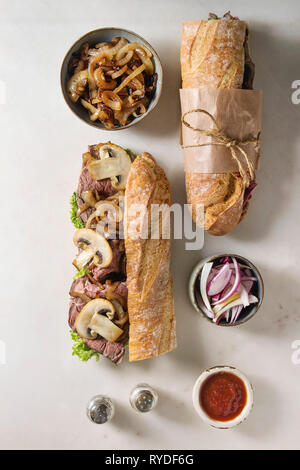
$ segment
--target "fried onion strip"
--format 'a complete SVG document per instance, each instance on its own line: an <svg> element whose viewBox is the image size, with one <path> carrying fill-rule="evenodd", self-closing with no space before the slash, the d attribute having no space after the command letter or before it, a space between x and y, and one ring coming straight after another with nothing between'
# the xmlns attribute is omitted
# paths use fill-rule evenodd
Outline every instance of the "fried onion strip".
<svg viewBox="0 0 300 470"><path fill-rule="evenodd" d="M116 60L120 60L127 52L131 50L136 51L136 49L141 49L146 52L147 57L151 58L152 57L152 53L144 46L142 44L135 42L131 42L133 43L128 43L127 45L123 47L117 52L116 56Z"/></svg>
<svg viewBox="0 0 300 470"><path fill-rule="evenodd" d="M122 83L113 91L117 94L134 78L138 75L145 70L146 66L143 64L135 70L122 81Z"/></svg>
<svg viewBox="0 0 300 470"><path fill-rule="evenodd" d="M112 109L118 111L122 109L122 101L121 99L115 92L111 91L104 91L102 94L102 99L104 104L108 106Z"/></svg>

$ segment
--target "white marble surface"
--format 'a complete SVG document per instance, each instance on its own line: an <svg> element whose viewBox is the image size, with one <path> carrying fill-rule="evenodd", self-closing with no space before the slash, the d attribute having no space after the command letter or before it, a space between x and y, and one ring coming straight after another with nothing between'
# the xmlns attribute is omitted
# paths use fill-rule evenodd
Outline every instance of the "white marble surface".
<svg viewBox="0 0 300 470"><path fill-rule="evenodd" d="M6 104L0 105L1 147L1 294L0 339L6 343L7 365L0 365L0 447L30 449L182 449L299 448L300 367L291 363L292 341L300 339L299 238L300 154L299 121L300 106L291 104L291 82L300 78L299 59L300 37L300 5L298 1L226 1L205 2L198 0L170 1L121 0L110 7L111 2L68 0L0 0L0 78L7 86ZM71 343L67 326L68 290L73 271L71 262L74 251L72 240L73 229L69 221L69 198L76 185L82 154L90 143L110 139L138 151L149 150L166 169L172 184L174 202L184 202L184 186L181 151L178 145L179 105L178 94L180 29L183 21L205 18L209 10L221 13L230 8L233 13L250 22L252 55L256 64L256 86L264 91L263 146L259 184L247 218L232 234L222 238L205 237L205 248L200 252L184 252L184 241L174 243L173 269L179 345L176 352L154 360L114 367L106 360L82 364L71 356ZM72 115L62 99L59 82L60 63L68 47L82 34L100 26L119 26L134 30L146 38L160 54L165 72L164 90L157 109L139 126L117 133L105 133L89 127ZM252 321L238 328L224 329L209 325L194 312L187 297L187 282L190 271L197 260L207 255L229 250L250 258L259 267L264 277L266 292L262 309ZM220 364L235 365L248 375L255 388L255 407L248 421L234 430L220 431L210 428L199 420L192 407L191 392L193 384L202 369ZM156 410L146 416L137 416L129 407L128 398L131 388L140 381L149 382L160 393L160 402ZM116 416L110 424L96 427L86 419L85 404L96 393L109 394L116 401Z"/></svg>

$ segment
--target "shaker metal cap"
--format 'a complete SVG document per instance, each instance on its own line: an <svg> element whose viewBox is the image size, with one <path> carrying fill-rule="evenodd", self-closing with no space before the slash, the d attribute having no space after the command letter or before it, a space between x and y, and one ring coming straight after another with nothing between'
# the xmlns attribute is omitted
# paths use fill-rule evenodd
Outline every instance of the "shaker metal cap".
<svg viewBox="0 0 300 470"><path fill-rule="evenodd" d="M151 411L157 404L158 399L158 395L156 391L152 387L147 384L139 384L131 391L130 398L130 403L133 409L139 413L143 413Z"/></svg>
<svg viewBox="0 0 300 470"><path fill-rule="evenodd" d="M103 424L109 421L113 418L115 410L114 405L112 401L109 397L102 395L95 396L88 402L86 411L87 415L91 422L98 424Z"/></svg>

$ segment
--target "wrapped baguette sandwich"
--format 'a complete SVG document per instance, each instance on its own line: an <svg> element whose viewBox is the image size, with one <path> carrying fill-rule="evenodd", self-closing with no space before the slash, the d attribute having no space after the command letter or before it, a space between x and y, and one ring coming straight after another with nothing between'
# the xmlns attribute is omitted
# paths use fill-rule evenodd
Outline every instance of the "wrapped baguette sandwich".
<svg viewBox="0 0 300 470"><path fill-rule="evenodd" d="M211 13L208 20L195 21L183 24L181 51L182 89L188 88L241 89L249 90L253 89L254 65L249 55L248 42L248 24L227 13L222 19ZM193 221L197 223L196 205L203 204L205 218L204 229L214 235L223 235L231 231L243 218L247 212L250 196L256 185L255 179L250 177L247 183L239 171L215 172L211 171L203 172L196 169L192 171L186 167L186 185L187 201L191 206ZM203 151L203 147L197 151Z"/></svg>
<svg viewBox="0 0 300 470"><path fill-rule="evenodd" d="M170 269L170 240L145 238L139 228L132 230L137 219L136 204L145 209L139 219L142 226L149 218L152 204L171 204L169 183L164 172L147 152L135 157L130 151L109 142L91 146L88 152L83 155L83 164L77 191L73 196L72 220L77 230L74 236L74 242L79 251L73 262L78 271L70 290L69 324L75 344L72 351L83 361L101 353L117 365L122 361L125 351L125 347L129 342L129 361L135 361L150 358L173 350L176 346L175 320Z"/></svg>

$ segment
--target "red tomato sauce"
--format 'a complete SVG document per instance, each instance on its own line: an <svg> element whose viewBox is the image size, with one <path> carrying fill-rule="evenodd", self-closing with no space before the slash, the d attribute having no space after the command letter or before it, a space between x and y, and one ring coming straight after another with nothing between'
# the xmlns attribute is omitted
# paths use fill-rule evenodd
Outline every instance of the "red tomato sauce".
<svg viewBox="0 0 300 470"><path fill-rule="evenodd" d="M231 373L225 372L217 372L209 376L203 383L200 390L200 403L203 409L210 418L220 421L229 421L239 416L246 404L247 400L247 391L244 382L237 376Z"/></svg>

